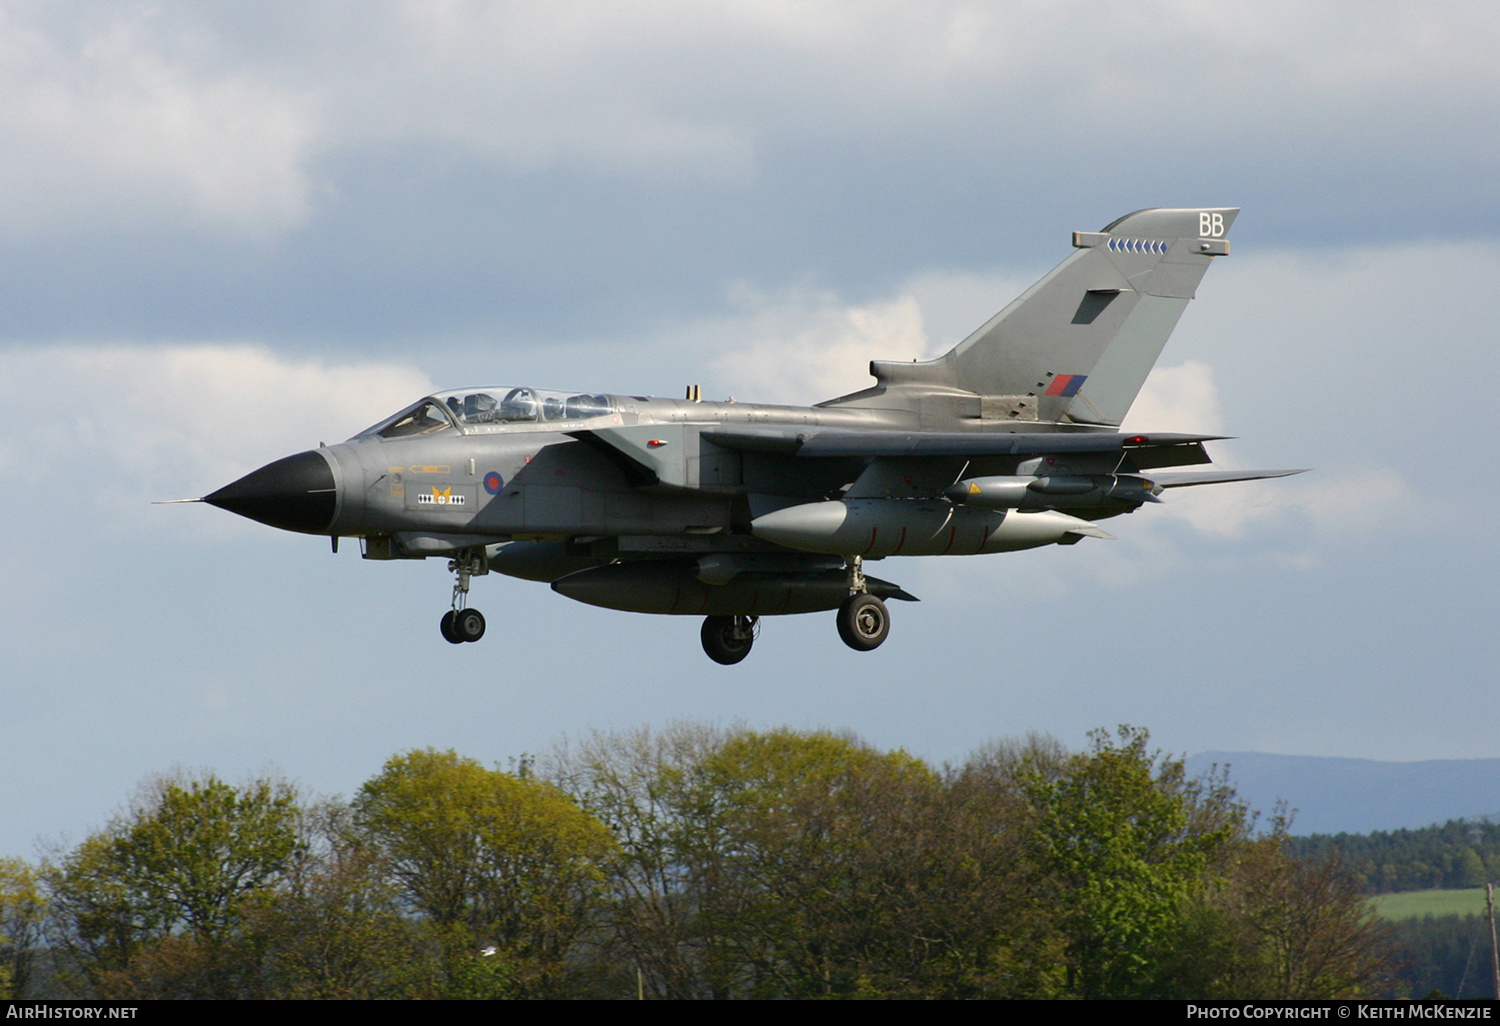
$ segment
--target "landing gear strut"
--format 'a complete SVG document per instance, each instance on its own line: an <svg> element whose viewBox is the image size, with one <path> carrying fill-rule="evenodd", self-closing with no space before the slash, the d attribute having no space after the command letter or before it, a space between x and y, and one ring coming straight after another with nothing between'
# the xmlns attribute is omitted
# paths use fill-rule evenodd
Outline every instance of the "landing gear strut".
<svg viewBox="0 0 1500 1026"><path fill-rule="evenodd" d="M862 558L856 555L848 558L850 597L838 608L837 627L840 637L849 647L858 651L870 651L882 644L889 635L890 617L886 606L880 598L868 592L866 580L862 570Z"/></svg>
<svg viewBox="0 0 1500 1026"><path fill-rule="evenodd" d="M458 553L449 562L449 570L458 576L453 589L452 609L443 615L440 622L440 633L449 643L477 642L485 634L486 624L483 616L478 610L466 608L471 576L489 573L483 550L467 549Z"/></svg>
<svg viewBox="0 0 1500 1026"><path fill-rule="evenodd" d="M759 630L758 616L707 616L704 621L700 634L705 653L714 661L723 665L733 665L743 660L749 653Z"/></svg>

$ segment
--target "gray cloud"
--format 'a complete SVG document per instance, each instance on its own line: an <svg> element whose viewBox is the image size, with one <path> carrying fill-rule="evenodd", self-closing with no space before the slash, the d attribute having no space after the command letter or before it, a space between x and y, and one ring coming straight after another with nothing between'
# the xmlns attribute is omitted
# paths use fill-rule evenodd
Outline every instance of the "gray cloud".
<svg viewBox="0 0 1500 1026"><path fill-rule="evenodd" d="M1239 233L1247 243L1332 245L1433 236L1494 237L1497 211L1488 182L1496 171L1494 50L1500 17L1477 5L1147 4L1143 5L907 4L418 4L257 6L256 15L201 5L8 5L0 75L13 102L1 118L0 274L19 285L9 337L198 338L220 330L282 346L397 351L418 339L487 339L491 347L647 329L659 316L714 315L735 280L774 290L808 282L865 296L926 271L1016 267L1062 227L1092 228L1137 205L1240 202L1255 212Z"/></svg>

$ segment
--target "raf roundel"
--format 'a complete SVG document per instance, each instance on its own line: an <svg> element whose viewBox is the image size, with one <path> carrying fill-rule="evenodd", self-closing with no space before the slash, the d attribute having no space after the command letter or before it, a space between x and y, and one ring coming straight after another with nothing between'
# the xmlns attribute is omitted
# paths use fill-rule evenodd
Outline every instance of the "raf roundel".
<svg viewBox="0 0 1500 1026"><path fill-rule="evenodd" d="M485 475L483 481L483 485L487 493L493 495L498 494L503 486L503 479L498 473L492 471Z"/></svg>

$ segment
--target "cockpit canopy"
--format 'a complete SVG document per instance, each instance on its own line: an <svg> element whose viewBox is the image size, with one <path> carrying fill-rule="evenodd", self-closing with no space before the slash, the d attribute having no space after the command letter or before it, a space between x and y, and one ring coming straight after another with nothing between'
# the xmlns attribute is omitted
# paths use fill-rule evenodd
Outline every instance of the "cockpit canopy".
<svg viewBox="0 0 1500 1026"><path fill-rule="evenodd" d="M498 386L447 391L431 396L366 430L360 436L375 436L388 439L431 434L456 427L465 433L483 433L504 430L507 425L572 421L606 416L616 412L609 396L602 394L585 394L520 387Z"/></svg>

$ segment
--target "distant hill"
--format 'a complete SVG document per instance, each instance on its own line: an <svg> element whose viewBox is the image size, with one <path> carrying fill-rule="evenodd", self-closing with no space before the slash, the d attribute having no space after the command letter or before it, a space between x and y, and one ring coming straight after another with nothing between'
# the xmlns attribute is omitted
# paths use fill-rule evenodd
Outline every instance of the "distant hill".
<svg viewBox="0 0 1500 1026"><path fill-rule="evenodd" d="M1279 798L1297 811L1291 828L1295 835L1357 833L1422 827L1454 819L1500 818L1500 759L1450 760L1395 762L1344 758L1278 755L1252 752L1205 752L1186 759L1189 775L1203 774L1214 764L1229 765L1232 783L1250 806L1269 815Z"/></svg>

